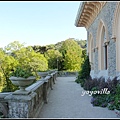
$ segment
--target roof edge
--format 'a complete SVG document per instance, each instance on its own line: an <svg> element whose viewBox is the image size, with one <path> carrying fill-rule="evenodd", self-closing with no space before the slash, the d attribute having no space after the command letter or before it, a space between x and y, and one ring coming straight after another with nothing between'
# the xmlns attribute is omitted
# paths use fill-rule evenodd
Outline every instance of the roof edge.
<svg viewBox="0 0 120 120"><path fill-rule="evenodd" d="M78 26L78 22L80 17L85 4L86 3L82 1L79 6L78 11L76 17L74 26L75 25L77 28Z"/></svg>

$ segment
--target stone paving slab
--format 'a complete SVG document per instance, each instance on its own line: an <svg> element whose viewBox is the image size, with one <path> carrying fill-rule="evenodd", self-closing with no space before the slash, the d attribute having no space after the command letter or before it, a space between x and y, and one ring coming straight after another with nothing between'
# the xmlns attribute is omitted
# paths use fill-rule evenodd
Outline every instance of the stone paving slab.
<svg viewBox="0 0 120 120"><path fill-rule="evenodd" d="M109 108L95 107L91 105L90 101L92 97L87 94L83 96L82 95L82 91L84 91L82 87L81 87L79 83L78 85L75 81L76 77L57 77L57 80L53 87L53 90L51 90L49 95L48 98L48 103L43 105L43 107L41 110L40 115L39 113L39 118L74 118L112 118L118 118L115 113L114 111L110 110L107 109Z"/></svg>

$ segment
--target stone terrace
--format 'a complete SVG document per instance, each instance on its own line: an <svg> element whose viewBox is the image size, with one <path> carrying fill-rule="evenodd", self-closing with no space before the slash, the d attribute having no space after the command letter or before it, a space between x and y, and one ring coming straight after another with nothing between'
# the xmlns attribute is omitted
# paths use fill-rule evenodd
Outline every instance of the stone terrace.
<svg viewBox="0 0 120 120"><path fill-rule="evenodd" d="M67 73L61 74L57 74L57 71L54 72L47 76L44 79L40 80L25 89L30 91L32 92L28 95L15 95L11 92L5 93L0 93L0 105L1 107L0 112L2 112L3 113L5 117L12 118L61 118L118 118L114 111L110 110L108 110L108 108L97 107L93 107L90 101L92 97L87 94L83 95L82 97L83 88L79 87L81 86L75 82L76 76L78 74L73 74L71 75Z"/></svg>

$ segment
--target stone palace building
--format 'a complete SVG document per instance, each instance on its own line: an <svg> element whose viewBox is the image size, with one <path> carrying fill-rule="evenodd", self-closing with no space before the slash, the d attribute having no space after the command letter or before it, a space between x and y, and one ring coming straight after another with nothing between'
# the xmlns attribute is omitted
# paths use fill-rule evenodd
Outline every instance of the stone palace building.
<svg viewBox="0 0 120 120"><path fill-rule="evenodd" d="M75 26L78 27L85 27L87 31L87 51L91 65L91 70L90 74L92 78L96 77L98 78L102 76L106 78L106 80L109 76L112 80L113 77L118 76L120 75L120 2L104 1L96 1L90 2L84 1L86 2L81 2L79 7L75 22Z"/></svg>

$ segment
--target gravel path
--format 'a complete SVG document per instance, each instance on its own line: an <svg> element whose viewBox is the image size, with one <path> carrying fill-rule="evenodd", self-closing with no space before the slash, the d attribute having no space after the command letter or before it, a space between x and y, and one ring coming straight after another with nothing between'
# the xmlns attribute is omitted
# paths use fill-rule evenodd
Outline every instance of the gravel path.
<svg viewBox="0 0 120 120"><path fill-rule="evenodd" d="M90 102L91 96L90 96L87 94L83 95L85 96L81 96L82 94L83 88L80 87L80 84L77 84L75 81L76 77L57 77L57 80L53 87L53 90L51 90L49 95L48 98L48 103L46 104L44 104L43 108L42 108L40 113L39 118L117 118L117 117L114 111L110 110L108 110L108 108L97 107L93 107L91 103Z"/></svg>

